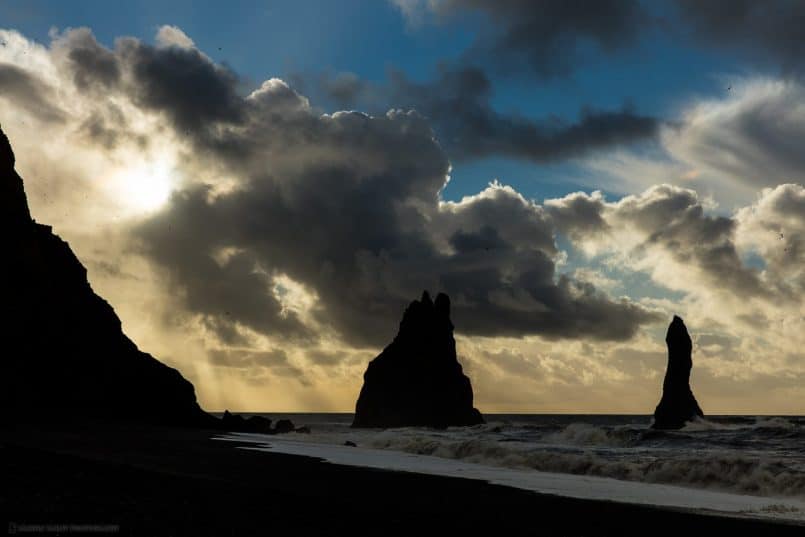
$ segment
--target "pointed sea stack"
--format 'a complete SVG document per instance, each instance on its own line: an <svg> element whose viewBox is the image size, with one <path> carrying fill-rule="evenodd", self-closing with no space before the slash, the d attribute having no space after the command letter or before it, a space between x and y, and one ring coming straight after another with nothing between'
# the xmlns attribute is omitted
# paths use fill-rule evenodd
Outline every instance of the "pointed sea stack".
<svg viewBox="0 0 805 537"><path fill-rule="evenodd" d="M678 429L683 427L685 423L699 417L703 417L703 413L696 400L690 388L689 381L692 364L692 342L682 319L675 315L667 331L666 340L668 351L668 363L663 385L663 394L660 402L655 410L653 428L658 429Z"/></svg>
<svg viewBox="0 0 805 537"><path fill-rule="evenodd" d="M217 426L218 420L204 412L197 403L193 385L178 372L137 349L136 345L122 333L120 321L111 306L91 290L85 269L65 242L52 232L50 227L31 220L22 180L15 170L14 155L6 135L0 129L0 235L3 251L0 266L0 289L5 313L0 329L0 403L5 420L40 422L45 419L106 418L191 426Z"/></svg>
<svg viewBox="0 0 805 537"><path fill-rule="evenodd" d="M447 295L440 293L434 303L426 290L419 301L413 301L405 311L398 334L379 356L370 362L364 376L364 383L357 402L353 427L383 427L422 426L442 428L449 426L469 426L484 422L480 412L473 407L473 392L469 378L463 374L462 367L457 359L452 323L450 319L450 302Z"/></svg>

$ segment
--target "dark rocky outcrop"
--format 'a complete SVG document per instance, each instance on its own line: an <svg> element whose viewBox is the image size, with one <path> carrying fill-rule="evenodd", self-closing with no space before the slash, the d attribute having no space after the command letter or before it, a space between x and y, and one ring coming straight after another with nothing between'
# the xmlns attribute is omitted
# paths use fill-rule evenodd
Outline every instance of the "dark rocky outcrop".
<svg viewBox="0 0 805 537"><path fill-rule="evenodd" d="M229 431L269 434L273 432L271 428L272 420L264 417L255 415L248 418L239 415L233 414L226 410L221 420L221 427Z"/></svg>
<svg viewBox="0 0 805 537"><path fill-rule="evenodd" d="M452 323L450 319L450 302L448 296L440 293L434 303L426 290L420 300L412 302L405 311L397 337L369 364L364 376L364 383L357 402L353 427L385 427L418 426L438 427L475 425L484 422L480 412L473 407L473 392L469 378L463 374L461 366L457 359Z"/></svg>
<svg viewBox="0 0 805 537"><path fill-rule="evenodd" d="M268 434L282 434L291 432L304 433L311 433L310 428L306 426L296 428L292 421L288 419L279 419L272 429L272 420L263 416L253 415L247 418L240 415L234 414L226 410L221 418L220 427L226 431L253 433Z"/></svg>
<svg viewBox="0 0 805 537"><path fill-rule="evenodd" d="M262 433L266 433L270 432L271 428L272 420L261 416L252 416L247 418L245 424L248 429L252 431Z"/></svg>
<svg viewBox="0 0 805 537"><path fill-rule="evenodd" d="M281 419L276 422L275 428L273 432L277 434L281 434L295 431L295 427L292 421L287 419Z"/></svg>
<svg viewBox="0 0 805 537"><path fill-rule="evenodd" d="M6 419L37 420L72 418L107 418L137 420L153 423L198 426L216 426L219 421L202 411L197 403L193 385L177 371L143 352L121 331L121 323L110 305L91 290L85 269L65 242L51 232L51 227L36 223L30 216L22 180L14 169L15 158L7 137L0 130L0 238L3 250L0 265L0 292L4 313L0 328L0 404Z"/></svg>
<svg viewBox="0 0 805 537"><path fill-rule="evenodd" d="M221 423L222 427L235 431L240 431L247 432L249 431L245 431L246 427L246 419L242 416L231 413L226 409L221 419ZM270 424L269 427L270 430Z"/></svg>
<svg viewBox="0 0 805 537"><path fill-rule="evenodd" d="M668 363L663 385L663 394L660 402L655 410L653 428L658 429L677 429L683 427L685 423L699 417L703 417L703 413L691 390L689 381L692 364L692 342L682 319L675 315L667 331L666 340L668 351Z"/></svg>

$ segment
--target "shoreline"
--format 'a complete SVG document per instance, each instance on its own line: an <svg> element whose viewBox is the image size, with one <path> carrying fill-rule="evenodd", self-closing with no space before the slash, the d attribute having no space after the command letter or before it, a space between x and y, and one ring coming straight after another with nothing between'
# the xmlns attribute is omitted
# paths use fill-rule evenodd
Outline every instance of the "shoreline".
<svg viewBox="0 0 805 537"><path fill-rule="evenodd" d="M802 534L802 523L698 512L547 495L469 479L330 464L314 458L237 449L238 444L213 440L222 432L93 423L36 427L7 428L0 431L0 462L2 469L0 524L33 524L117 524L117 535L244 535L267 534L282 527L302 535L408 535L420 533L424 528L454 533L483 531L519 535L678 535L680 531L758 531L774 535Z"/></svg>
<svg viewBox="0 0 805 537"><path fill-rule="evenodd" d="M798 498L772 497L743 494L713 489L688 487L672 484L625 480L586 474L560 473L513 467L496 466L446 457L360 446L349 446L306 441L293 435L275 436L246 433L235 433L213 437L219 441L236 443L238 448L268 453L304 456L334 464L438 476L471 479L540 494L594 501L607 501L629 505L681 510L693 513L704 513L722 516L768 520L785 520L805 525L805 502Z"/></svg>

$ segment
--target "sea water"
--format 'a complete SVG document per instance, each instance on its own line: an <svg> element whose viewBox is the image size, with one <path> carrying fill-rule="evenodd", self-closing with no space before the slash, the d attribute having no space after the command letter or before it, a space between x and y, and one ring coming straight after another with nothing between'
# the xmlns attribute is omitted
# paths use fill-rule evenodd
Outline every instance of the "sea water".
<svg viewBox="0 0 805 537"><path fill-rule="evenodd" d="M651 417L635 415L566 415L486 414L487 424L470 427L453 427L443 430L423 428L350 429L352 414L264 414L273 419L287 418L312 430L310 434L293 433L281 436L239 435L228 437L253 443L256 449L319 457L337 463L475 478L527 489L569 496L653 504L805 519L805 416L709 416L675 432L650 429ZM347 441L358 447L345 447Z"/></svg>

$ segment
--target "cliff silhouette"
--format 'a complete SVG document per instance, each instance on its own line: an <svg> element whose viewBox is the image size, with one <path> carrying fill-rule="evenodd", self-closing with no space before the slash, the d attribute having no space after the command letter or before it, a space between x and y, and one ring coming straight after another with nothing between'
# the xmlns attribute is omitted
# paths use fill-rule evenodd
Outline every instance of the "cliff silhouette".
<svg viewBox="0 0 805 537"><path fill-rule="evenodd" d="M660 429L679 429L688 422L704 415L690 388L689 380L692 367L692 342L683 320L675 315L669 326L666 337L666 342L668 349L668 363L663 385L663 394L661 400L655 410L653 428Z"/></svg>
<svg viewBox="0 0 805 537"><path fill-rule="evenodd" d="M476 425L484 422L480 412L473 407L473 394L471 384L457 359L453 331L454 327L450 319L450 301L447 295L440 293L434 303L426 290L419 301L413 301L405 311L397 336L369 365L364 375L364 383L357 401L353 427L386 427L419 426L439 427Z"/></svg>
<svg viewBox="0 0 805 537"><path fill-rule="evenodd" d="M39 419L55 417L128 419L152 423L194 426L216 426L219 421L202 410L197 403L193 385L177 371L143 352L122 332L121 323L111 306L93 291L87 279L87 273L66 242L53 233L50 226L37 223L31 218L22 179L15 170L15 157L6 135L0 129L0 223L4 252L0 272L5 317L1 324L3 353L0 359L0 402L7 419Z"/></svg>

